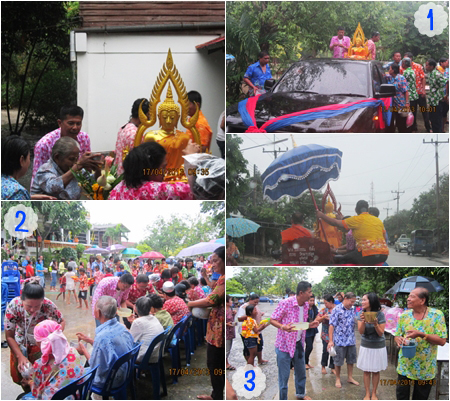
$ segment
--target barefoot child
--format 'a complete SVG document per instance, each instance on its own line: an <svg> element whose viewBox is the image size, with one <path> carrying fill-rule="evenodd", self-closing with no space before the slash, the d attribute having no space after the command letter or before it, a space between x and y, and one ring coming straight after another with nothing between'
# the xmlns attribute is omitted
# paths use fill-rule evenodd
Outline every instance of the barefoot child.
<svg viewBox="0 0 450 401"><path fill-rule="evenodd" d="M247 358L247 363L254 366L254 360L256 356L257 352L257 346L260 340L259 337L259 332L262 331L265 326L265 324L258 326L255 319L258 312L255 309L255 305L248 305L245 310L247 318L243 321L242 326L242 335L244 338L244 345L249 349L250 354Z"/></svg>
<svg viewBox="0 0 450 401"><path fill-rule="evenodd" d="M88 278L85 272L84 268L80 267L79 271L80 275L78 281L79 279L79 292L78 294L79 306L76 307L82 309L82 301L83 299L87 310L88 309L87 294L89 286L88 283Z"/></svg>
<svg viewBox="0 0 450 401"><path fill-rule="evenodd" d="M63 295L63 300L65 301L66 282L66 278L65 276L61 276L59 280L60 284L60 293L57 295L56 300L58 300L59 296Z"/></svg>
<svg viewBox="0 0 450 401"><path fill-rule="evenodd" d="M70 304L70 295L71 291L73 292L74 300L75 304L76 302L75 283L73 279L73 276L75 276L72 266L68 266L67 268L68 272L64 275L66 279L66 289L68 292L68 299L67 304Z"/></svg>

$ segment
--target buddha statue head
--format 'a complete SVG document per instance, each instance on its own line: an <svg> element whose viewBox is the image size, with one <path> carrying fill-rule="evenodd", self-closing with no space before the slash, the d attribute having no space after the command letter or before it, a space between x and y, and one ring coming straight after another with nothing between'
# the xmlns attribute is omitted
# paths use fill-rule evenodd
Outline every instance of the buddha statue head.
<svg viewBox="0 0 450 401"><path fill-rule="evenodd" d="M361 38L357 38L356 41L355 45L357 46L355 47L361 47L362 45L362 40Z"/></svg>
<svg viewBox="0 0 450 401"><path fill-rule="evenodd" d="M178 105L174 102L171 87L169 82L166 98L158 107L158 116L161 128L168 133L172 133L177 126L180 116L180 109Z"/></svg>
<svg viewBox="0 0 450 401"><path fill-rule="evenodd" d="M328 197L327 202L325 206L325 213L328 214L333 212L334 206L332 202L331 202L329 198Z"/></svg>

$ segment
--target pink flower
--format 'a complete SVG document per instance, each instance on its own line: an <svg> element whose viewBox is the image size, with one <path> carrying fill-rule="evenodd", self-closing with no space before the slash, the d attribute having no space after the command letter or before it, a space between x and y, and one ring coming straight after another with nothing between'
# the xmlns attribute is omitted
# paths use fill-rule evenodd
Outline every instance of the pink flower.
<svg viewBox="0 0 450 401"><path fill-rule="evenodd" d="M111 156L106 156L105 159L105 167L109 168L111 167L114 160Z"/></svg>

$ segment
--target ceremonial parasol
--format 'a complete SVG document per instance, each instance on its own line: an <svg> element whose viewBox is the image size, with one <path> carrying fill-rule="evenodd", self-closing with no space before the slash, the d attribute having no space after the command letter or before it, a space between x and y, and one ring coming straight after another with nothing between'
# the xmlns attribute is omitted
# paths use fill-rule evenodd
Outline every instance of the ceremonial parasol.
<svg viewBox="0 0 450 401"><path fill-rule="evenodd" d="M220 244L215 243L211 242L200 242L200 243L193 245L182 250L178 253L177 258L179 257L183 257L203 254L206 253L210 253L214 252L218 247L219 249Z"/></svg>
<svg viewBox="0 0 450 401"><path fill-rule="evenodd" d="M140 258L151 259L159 259L166 258L161 253L154 251L149 251L151 252L147 252L141 255Z"/></svg>
<svg viewBox="0 0 450 401"><path fill-rule="evenodd" d="M412 277L407 277L400 280L391 288L385 293L387 294L410 293L414 289L418 287L426 288L430 292L438 292L444 290L444 289L437 281L432 278L421 276L410 276Z"/></svg>
<svg viewBox="0 0 450 401"><path fill-rule="evenodd" d="M143 253L137 249L133 248L126 248L122 253L122 255L135 255L139 256Z"/></svg>
<svg viewBox="0 0 450 401"><path fill-rule="evenodd" d="M109 251L112 252L121 251L125 249L127 247L121 244L115 244L105 248Z"/></svg>
<svg viewBox="0 0 450 401"><path fill-rule="evenodd" d="M97 248L91 248L87 249L82 253L89 254L107 254L111 252L106 249L102 249L104 248L95 247Z"/></svg>
<svg viewBox="0 0 450 401"><path fill-rule="evenodd" d="M227 218L226 221L226 233L232 237L238 238L251 233L255 233L258 229L260 225L250 220L242 218Z"/></svg>

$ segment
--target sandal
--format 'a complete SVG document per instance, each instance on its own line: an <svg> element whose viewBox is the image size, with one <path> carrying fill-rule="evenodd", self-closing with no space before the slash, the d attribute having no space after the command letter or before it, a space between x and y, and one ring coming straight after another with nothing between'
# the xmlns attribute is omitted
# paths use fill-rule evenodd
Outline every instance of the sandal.
<svg viewBox="0 0 450 401"><path fill-rule="evenodd" d="M225 369L227 370L231 370L232 371L237 369L233 366L231 365L230 365Z"/></svg>

